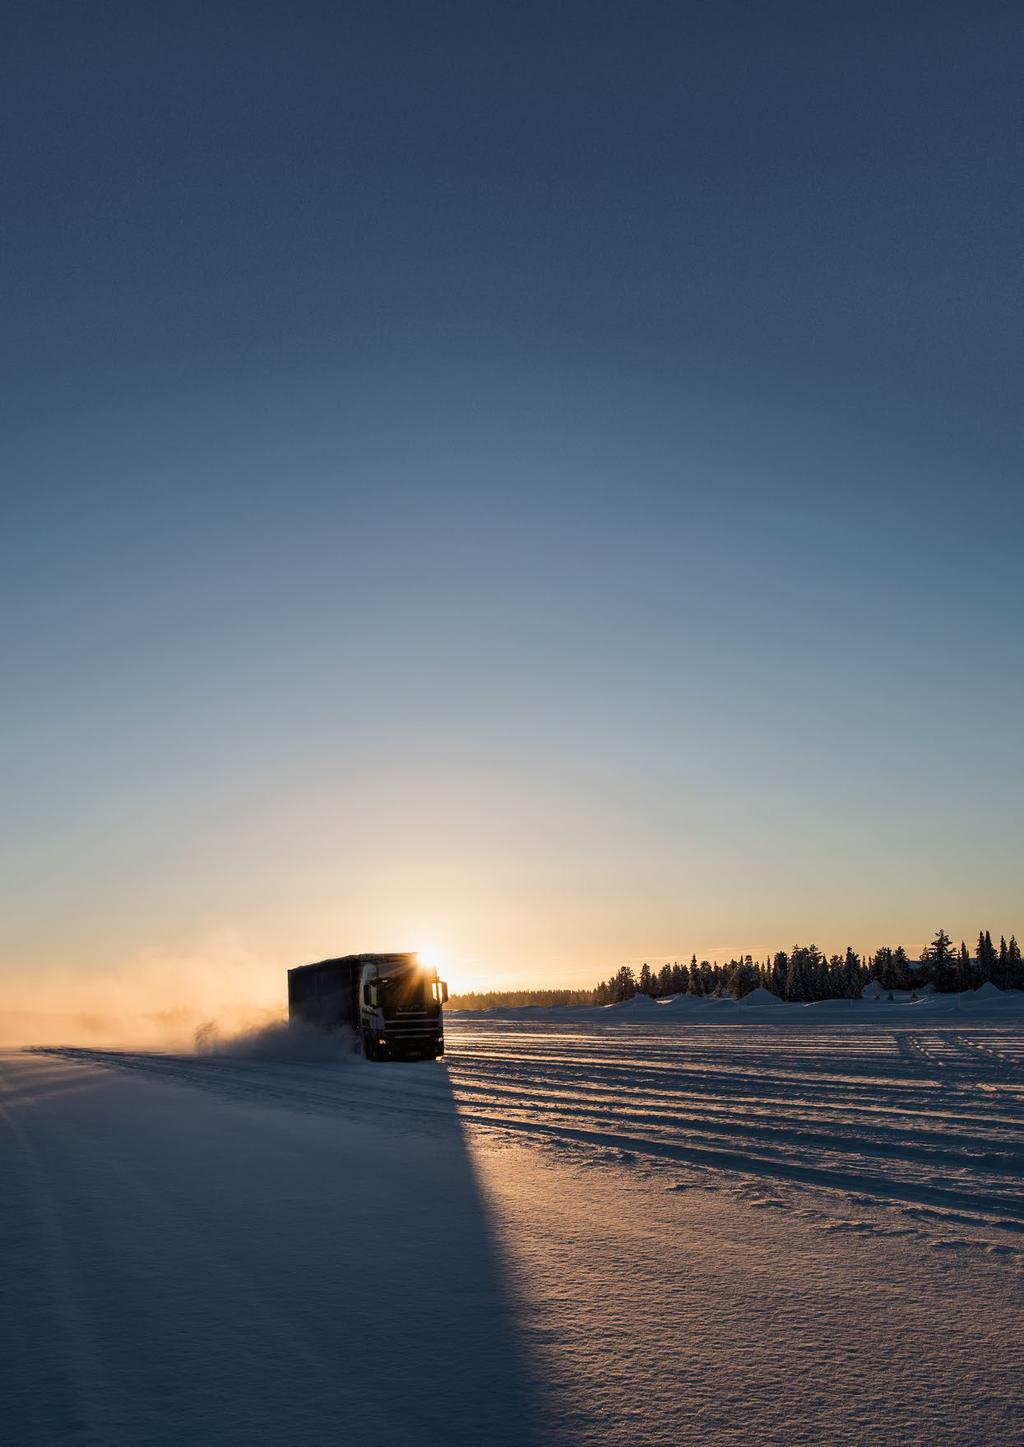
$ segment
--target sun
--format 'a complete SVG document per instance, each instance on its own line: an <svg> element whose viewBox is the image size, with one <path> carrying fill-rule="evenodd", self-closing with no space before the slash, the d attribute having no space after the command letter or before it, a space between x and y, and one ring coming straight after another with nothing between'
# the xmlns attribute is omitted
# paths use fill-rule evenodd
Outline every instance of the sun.
<svg viewBox="0 0 1024 1447"><path fill-rule="evenodd" d="M421 964L429 968L438 969L444 964L445 959L444 952L434 944L422 944L417 949L416 953Z"/></svg>

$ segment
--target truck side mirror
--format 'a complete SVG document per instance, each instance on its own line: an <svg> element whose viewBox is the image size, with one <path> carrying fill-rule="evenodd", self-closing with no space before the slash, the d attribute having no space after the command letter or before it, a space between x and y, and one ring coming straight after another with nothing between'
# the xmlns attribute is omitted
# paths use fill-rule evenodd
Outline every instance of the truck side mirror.
<svg viewBox="0 0 1024 1447"><path fill-rule="evenodd" d="M441 984L442 1004L448 1002L449 995L447 983L442 981Z"/></svg>

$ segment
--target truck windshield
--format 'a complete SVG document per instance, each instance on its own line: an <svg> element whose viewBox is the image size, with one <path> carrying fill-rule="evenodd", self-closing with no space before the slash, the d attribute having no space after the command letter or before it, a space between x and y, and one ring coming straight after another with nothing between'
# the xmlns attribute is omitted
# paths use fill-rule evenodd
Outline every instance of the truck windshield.
<svg viewBox="0 0 1024 1447"><path fill-rule="evenodd" d="M386 1011L409 1010L419 1010L431 1007L435 1003L432 996L430 979L418 973L405 976L383 978L377 981L378 997L382 1008Z"/></svg>

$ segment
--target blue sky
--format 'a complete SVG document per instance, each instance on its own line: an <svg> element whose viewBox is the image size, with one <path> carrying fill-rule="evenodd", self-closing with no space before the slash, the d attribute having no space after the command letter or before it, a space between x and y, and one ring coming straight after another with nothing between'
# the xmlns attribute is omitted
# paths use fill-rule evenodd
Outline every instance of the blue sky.
<svg viewBox="0 0 1024 1447"><path fill-rule="evenodd" d="M58 962L87 971L234 933L261 967L345 949L436 944L462 982L589 982L623 960L771 948L813 935L827 947L1019 927L1021 612L1020 13L1015 6L872 6L106 5L9 7L4 22L3 479L4 815L0 965L11 978Z"/></svg>

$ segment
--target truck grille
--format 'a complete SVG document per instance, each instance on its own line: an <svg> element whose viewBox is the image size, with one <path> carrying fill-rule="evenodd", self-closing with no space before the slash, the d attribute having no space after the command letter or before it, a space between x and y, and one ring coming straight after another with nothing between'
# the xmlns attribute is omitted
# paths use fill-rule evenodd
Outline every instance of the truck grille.
<svg viewBox="0 0 1024 1447"><path fill-rule="evenodd" d="M385 1033L388 1037L400 1039L425 1039L438 1036L442 1027L439 1019L429 1017L423 1012L411 1012L402 1012L385 1022Z"/></svg>

